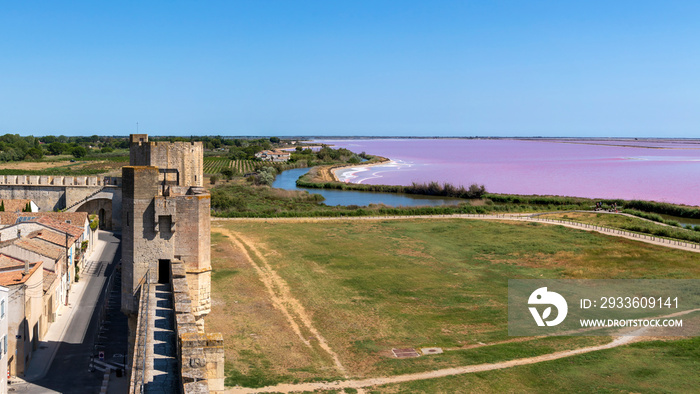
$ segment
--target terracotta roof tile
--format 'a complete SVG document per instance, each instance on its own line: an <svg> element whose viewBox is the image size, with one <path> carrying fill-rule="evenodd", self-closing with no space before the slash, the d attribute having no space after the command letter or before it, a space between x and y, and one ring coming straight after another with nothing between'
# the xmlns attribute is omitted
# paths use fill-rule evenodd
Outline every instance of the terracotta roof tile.
<svg viewBox="0 0 700 394"><path fill-rule="evenodd" d="M57 260L65 255L65 248L61 248L50 243L45 241L39 240L35 238L31 239L23 238L14 240L14 245L41 255Z"/></svg>
<svg viewBox="0 0 700 394"><path fill-rule="evenodd" d="M3 269L5 270L0 270L0 285L5 286L9 286L14 285L21 284L27 281L37 270L41 265L41 263L31 263L30 266L29 275L23 275L24 265Z"/></svg>
<svg viewBox="0 0 700 394"><path fill-rule="evenodd" d="M83 229L88 218L87 212L40 212L30 213L0 212L0 224L7 225L11 225L16 223L19 221L35 221L41 223L45 222L56 223L60 223L69 224L65 221L70 221L69 225Z"/></svg>
<svg viewBox="0 0 700 394"><path fill-rule="evenodd" d="M44 276L43 283L43 289L44 293L48 292L58 277L56 273L52 271L45 269L43 271Z"/></svg>
<svg viewBox="0 0 700 394"><path fill-rule="evenodd" d="M72 236L78 238L82 235L84 231L83 226L79 227L75 225L56 220L53 218L43 216L45 217L40 217L36 220L37 222L45 225L61 232L68 233Z"/></svg>
<svg viewBox="0 0 700 394"><path fill-rule="evenodd" d="M24 262L25 261L4 254L0 254L0 268L3 267L9 267L16 266L22 264L23 266Z"/></svg>
<svg viewBox="0 0 700 394"><path fill-rule="evenodd" d="M27 203L29 203L32 201L29 199L1 199L3 205L4 203L4 212L22 212L26 207Z"/></svg>
<svg viewBox="0 0 700 394"><path fill-rule="evenodd" d="M76 242L78 238L69 234L68 240L64 232L63 233L49 229L39 230L41 231L34 232L27 237L30 238L37 238L45 241L60 247L64 247L69 246Z"/></svg>

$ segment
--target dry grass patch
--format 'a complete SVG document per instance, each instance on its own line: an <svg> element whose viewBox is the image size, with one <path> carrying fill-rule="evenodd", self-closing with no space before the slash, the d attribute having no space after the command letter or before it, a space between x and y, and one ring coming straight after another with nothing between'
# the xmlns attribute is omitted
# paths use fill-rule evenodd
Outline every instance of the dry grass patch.
<svg viewBox="0 0 700 394"><path fill-rule="evenodd" d="M331 378L338 376L334 369L316 350L305 345L291 329L284 317L272 303L269 294L255 271L240 249L236 247L222 235L214 233L212 237L212 311L206 320L207 329L213 332L220 332L224 334L227 369L227 385L241 384L251 386L271 384L281 380L290 381L315 379L320 377Z"/></svg>

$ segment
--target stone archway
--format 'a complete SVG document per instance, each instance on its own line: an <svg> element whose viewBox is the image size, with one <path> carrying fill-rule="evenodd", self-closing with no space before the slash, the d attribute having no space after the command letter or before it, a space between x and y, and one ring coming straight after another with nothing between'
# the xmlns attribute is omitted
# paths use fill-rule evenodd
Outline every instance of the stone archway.
<svg viewBox="0 0 700 394"><path fill-rule="evenodd" d="M77 207L76 212L86 212L90 215L97 215L99 219L99 229L112 230L112 200L101 198L90 200L84 203L78 208Z"/></svg>

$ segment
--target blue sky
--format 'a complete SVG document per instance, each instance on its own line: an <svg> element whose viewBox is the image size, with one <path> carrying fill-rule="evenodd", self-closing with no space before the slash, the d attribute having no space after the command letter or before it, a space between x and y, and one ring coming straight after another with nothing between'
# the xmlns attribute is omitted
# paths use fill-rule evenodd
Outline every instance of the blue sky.
<svg viewBox="0 0 700 394"><path fill-rule="evenodd" d="M700 2L652 1L300 1L245 1L60 2L56 1L3 2L0 11L0 133L85 135L123 135L138 130L156 135L293 135L548 136L699 137L700 111Z"/></svg>

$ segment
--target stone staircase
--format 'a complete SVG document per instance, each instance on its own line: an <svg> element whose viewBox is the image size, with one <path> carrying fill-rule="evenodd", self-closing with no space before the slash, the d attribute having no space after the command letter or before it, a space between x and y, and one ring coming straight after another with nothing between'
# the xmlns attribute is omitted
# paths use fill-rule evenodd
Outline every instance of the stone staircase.
<svg viewBox="0 0 700 394"><path fill-rule="evenodd" d="M99 189L81 200L80 200L65 208L63 211L68 212L73 212L72 209L79 207L77 206L86 202L98 194L106 190L106 186L104 186Z"/></svg>
<svg viewBox="0 0 700 394"><path fill-rule="evenodd" d="M146 372L144 393L179 393L179 376L175 327L175 314L173 308L172 293L170 284L152 284L150 288L148 319L149 326L146 350Z"/></svg>

